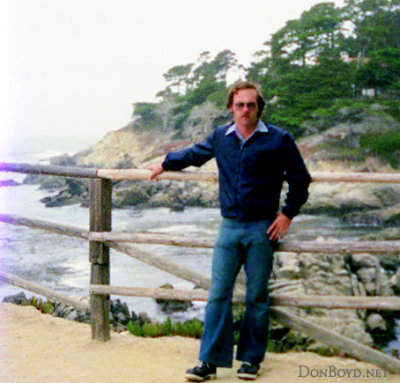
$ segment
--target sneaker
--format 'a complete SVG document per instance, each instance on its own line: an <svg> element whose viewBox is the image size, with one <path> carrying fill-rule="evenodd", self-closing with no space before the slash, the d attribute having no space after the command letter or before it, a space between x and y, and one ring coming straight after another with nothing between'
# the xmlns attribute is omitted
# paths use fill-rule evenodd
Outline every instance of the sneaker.
<svg viewBox="0 0 400 383"><path fill-rule="evenodd" d="M259 375L259 369L260 369L259 365L252 364L245 361L237 371L237 376L239 379L248 380L255 380Z"/></svg>
<svg viewBox="0 0 400 383"><path fill-rule="evenodd" d="M187 370L185 374L185 378L189 381L201 382L207 380L215 379L216 377L216 369L217 369L215 365L204 362L201 362L193 368Z"/></svg>

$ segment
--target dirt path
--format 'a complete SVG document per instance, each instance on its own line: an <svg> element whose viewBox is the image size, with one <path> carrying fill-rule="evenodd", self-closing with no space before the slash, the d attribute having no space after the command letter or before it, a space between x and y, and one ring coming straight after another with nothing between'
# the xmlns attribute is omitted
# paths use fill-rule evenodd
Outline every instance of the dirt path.
<svg viewBox="0 0 400 383"><path fill-rule="evenodd" d="M104 343L91 340L89 325L74 322L42 314L34 308L2 303L0 307L0 382L5 383L54 383L112 383L116 382L127 383L169 383L186 382L183 377L184 371L196 362L198 351L199 341L180 337L167 337L152 339L135 337L127 333L117 334L113 333L111 341ZM349 382L376 382L391 383L400 382L400 377L389 374L375 366L345 358L324 358L312 353L292 353L280 354L268 353L262 368L262 374L257 381L266 383ZM236 362L233 369L218 369L218 382L239 382L235 375L238 365ZM314 377L320 368L328 373L328 377ZM350 374L350 377L337 377L343 374Z"/></svg>

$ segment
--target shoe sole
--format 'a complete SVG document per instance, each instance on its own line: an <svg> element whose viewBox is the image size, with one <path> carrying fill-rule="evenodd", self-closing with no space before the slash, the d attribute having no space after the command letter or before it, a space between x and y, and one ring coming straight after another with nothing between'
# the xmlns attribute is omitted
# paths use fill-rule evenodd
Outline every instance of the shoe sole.
<svg viewBox="0 0 400 383"><path fill-rule="evenodd" d="M188 381L198 382L202 382L203 381L216 379L216 374L210 374L204 377L202 377L192 374L187 373L186 372L185 377Z"/></svg>
<svg viewBox="0 0 400 383"><path fill-rule="evenodd" d="M237 376L239 379L246 380L253 380L258 379L256 378L260 375L259 374L253 375L255 374L238 373Z"/></svg>

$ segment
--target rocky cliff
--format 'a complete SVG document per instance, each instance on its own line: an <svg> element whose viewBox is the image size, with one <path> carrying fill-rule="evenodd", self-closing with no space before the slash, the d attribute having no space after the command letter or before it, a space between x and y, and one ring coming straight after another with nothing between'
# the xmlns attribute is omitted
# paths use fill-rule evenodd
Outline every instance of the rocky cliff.
<svg viewBox="0 0 400 383"><path fill-rule="evenodd" d="M400 131L400 126L389 115L381 114L364 115L355 122L340 123L320 133L310 135L296 141L310 171L337 172L377 172L394 173L398 171L387 162L380 159L372 152L360 147L360 137L367 132L371 134L384 131ZM340 216L349 223L356 224L365 223L377 225L391 225L400 223L400 185L353 183L313 183L310 188L310 197L303 209L304 213L316 214L327 213ZM174 139L171 134L165 134L160 131L136 129L132 123L123 128L107 134L102 140L86 150L73 156L63 156L52 159L52 164L104 168L146 168L149 164L162 161L166 154L170 151L181 149L193 143L188 139ZM116 183L114 188L113 201L115 207L146 205L150 207L171 206L182 208L186 206L218 206L218 194L217 185L208 183L163 181L155 183L124 181ZM41 182L44 188L59 188L60 194L44 200L47 206L56 206L75 203L87 204L87 184L73 180L63 180L46 177L30 177L26 182ZM202 171L216 171L216 162L212 160L201 168ZM400 162L400 149L397 155Z"/></svg>

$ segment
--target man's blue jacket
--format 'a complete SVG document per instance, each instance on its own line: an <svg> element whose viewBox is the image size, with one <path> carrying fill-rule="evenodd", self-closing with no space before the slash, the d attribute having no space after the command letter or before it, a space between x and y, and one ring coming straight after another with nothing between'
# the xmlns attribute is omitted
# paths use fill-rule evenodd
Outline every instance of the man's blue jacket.
<svg viewBox="0 0 400 383"><path fill-rule="evenodd" d="M284 179L288 182L289 188L286 196L285 203L281 210L290 220L299 213L301 205L305 203L308 197L308 189L311 179L303 160L293 139L289 133L270 124L265 124L269 132L255 132L243 145L237 134L226 134L231 125L217 127L205 140L183 150L169 153L162 164L164 170L180 170L189 166L200 166L212 158L216 158L219 171L219 185L221 213L223 217L236 219L243 221L274 219L278 211L281 191Z"/></svg>

